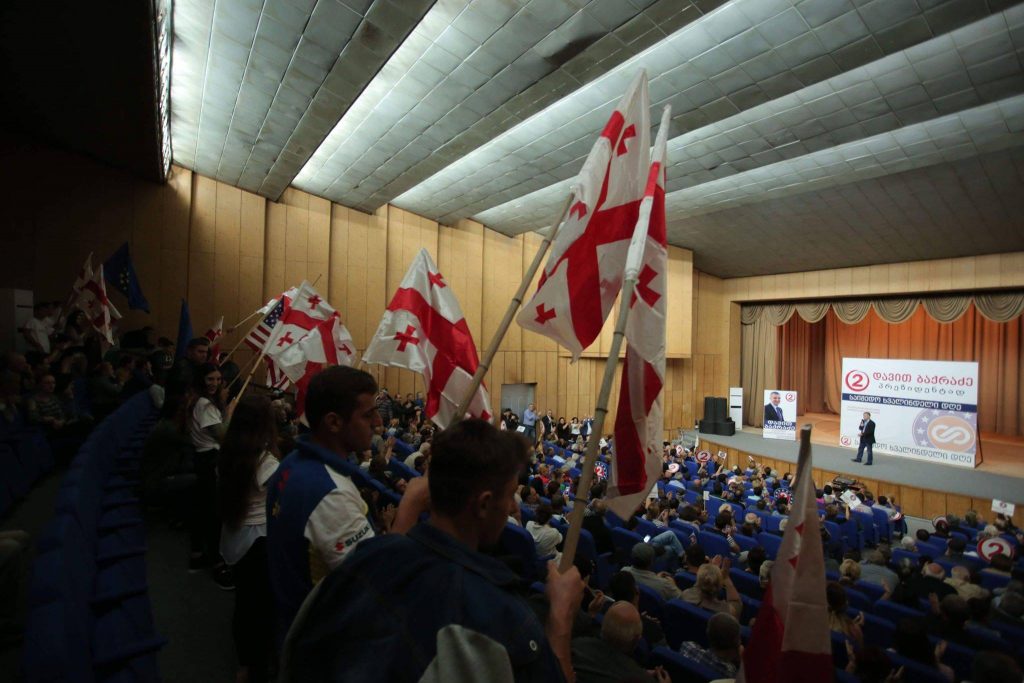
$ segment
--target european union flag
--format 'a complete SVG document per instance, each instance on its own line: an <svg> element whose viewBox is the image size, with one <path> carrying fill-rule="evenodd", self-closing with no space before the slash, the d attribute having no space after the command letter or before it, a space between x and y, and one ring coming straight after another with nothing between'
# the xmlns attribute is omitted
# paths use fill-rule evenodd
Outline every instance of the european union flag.
<svg viewBox="0 0 1024 683"><path fill-rule="evenodd" d="M126 241L104 264L104 277L110 285L125 296L131 309L140 309L148 313L150 312L149 304L142 292L129 252L129 246Z"/></svg>

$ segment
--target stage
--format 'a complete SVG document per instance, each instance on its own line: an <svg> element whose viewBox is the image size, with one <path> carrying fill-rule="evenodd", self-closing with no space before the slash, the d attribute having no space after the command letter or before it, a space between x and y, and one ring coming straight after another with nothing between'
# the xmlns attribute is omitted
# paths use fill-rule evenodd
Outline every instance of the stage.
<svg viewBox="0 0 1024 683"><path fill-rule="evenodd" d="M841 473L875 484L871 489L878 495L896 495L894 485L921 489L924 498L947 495L970 498L974 501L966 506L976 508L984 517L991 517L990 502L992 498L1020 504L1024 503L1024 438L981 434L981 465L974 469L926 462L875 452L873 466L867 467L851 462L857 450L838 447L839 416L829 414L808 414L798 418L798 427L808 424L812 425L814 468L826 475ZM750 454L756 460L763 458L795 464L797 459L797 442L761 438L761 429L746 426L731 437L700 433L696 435L703 444L717 444L723 448ZM924 500L920 511L907 510L908 514L930 517L929 512L942 507ZM951 512L961 513L959 501ZM745 466L745 457L737 461ZM1022 517L1019 510L1014 519Z"/></svg>

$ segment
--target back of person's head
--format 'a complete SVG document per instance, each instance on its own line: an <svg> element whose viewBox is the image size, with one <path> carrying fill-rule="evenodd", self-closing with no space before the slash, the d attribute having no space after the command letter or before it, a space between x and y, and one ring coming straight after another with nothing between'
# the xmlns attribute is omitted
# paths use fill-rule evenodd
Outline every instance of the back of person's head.
<svg viewBox="0 0 1024 683"><path fill-rule="evenodd" d="M923 529L918 529L915 535L917 540L927 542L930 540L931 534L927 530Z"/></svg>
<svg viewBox="0 0 1024 683"><path fill-rule="evenodd" d="M564 498L560 495L555 495L551 500L550 508L553 514L561 515L564 511L565 507L565 502Z"/></svg>
<svg viewBox="0 0 1024 683"><path fill-rule="evenodd" d="M855 582L860 579L861 573L861 567L855 560L847 558L843 560L839 568L839 573L841 577L850 581L851 582Z"/></svg>
<svg viewBox="0 0 1024 683"><path fill-rule="evenodd" d="M552 517L552 508L550 504L543 502L541 502L536 509L535 520L537 524L542 525L548 524Z"/></svg>
<svg viewBox="0 0 1024 683"><path fill-rule="evenodd" d="M443 515L458 516L475 496L486 491L498 493L515 482L529 460L529 443L515 432L502 431L482 420L472 419L459 422L436 435L433 442L429 481L429 488L432 510Z"/></svg>
<svg viewBox="0 0 1024 683"><path fill-rule="evenodd" d="M880 566L884 566L885 562L883 553L876 549L872 549L865 554L864 558L867 563Z"/></svg>
<svg viewBox="0 0 1024 683"><path fill-rule="evenodd" d="M1018 663L1010 655L990 650L976 652L973 658L971 683L1020 683L1024 678L1024 673Z"/></svg>
<svg viewBox="0 0 1024 683"><path fill-rule="evenodd" d="M715 527L720 530L724 529L730 525L732 521L732 516L724 512L720 512L716 515L715 522Z"/></svg>
<svg viewBox="0 0 1024 683"><path fill-rule="evenodd" d="M716 597L723 586L722 574L719 568L710 563L705 563L698 568L696 575L696 585L702 594L709 597Z"/></svg>
<svg viewBox="0 0 1024 683"><path fill-rule="evenodd" d="M899 620L893 638L893 649L899 654L919 662L933 665L935 660L934 649L929 640L927 623L923 617L906 617Z"/></svg>
<svg viewBox="0 0 1024 683"><path fill-rule="evenodd" d="M685 549L685 562L688 567L699 567L706 563L707 559L704 549L699 544L693 544Z"/></svg>
<svg viewBox="0 0 1024 683"><path fill-rule="evenodd" d="M305 415L310 427L315 433L326 415L334 414L344 421L349 421L359 404L360 396L367 394L370 398L366 407L376 409L372 399L377 391L377 385L373 376L366 372L345 366L331 366L316 374L310 381L307 391L305 405Z"/></svg>
<svg viewBox="0 0 1024 683"><path fill-rule="evenodd" d="M244 520L251 495L259 487L256 478L258 464L265 451L277 456L277 434L276 421L270 399L262 394L248 394L241 399L235 408L218 455L218 502L221 521L230 528L238 528Z"/></svg>
<svg viewBox="0 0 1024 683"><path fill-rule="evenodd" d="M963 553L966 548L966 542L963 537L957 536L953 536L948 543L948 551L951 553Z"/></svg>
<svg viewBox="0 0 1024 683"><path fill-rule="evenodd" d="M610 646L622 653L631 654L643 633L643 624L638 610L631 602L623 601L618 601L609 608L604 617L601 629L601 638Z"/></svg>
<svg viewBox="0 0 1024 683"><path fill-rule="evenodd" d="M970 582L971 576L971 572L967 567L960 565L955 565L950 569L951 578L959 581Z"/></svg>
<svg viewBox="0 0 1024 683"><path fill-rule="evenodd" d="M958 626L962 626L970 617L970 613L965 599L956 594L945 595L940 602L940 613L944 620L953 625Z"/></svg>
<svg viewBox="0 0 1024 683"><path fill-rule="evenodd" d="M990 563L991 568L999 571L1010 572L1012 568L1012 561L1010 557L1004 553L1000 552L992 556Z"/></svg>
<svg viewBox="0 0 1024 683"><path fill-rule="evenodd" d="M1024 618L1024 594L1012 591L1007 591L1001 598L999 606L1000 611L1013 618L1018 619Z"/></svg>
<svg viewBox="0 0 1024 683"><path fill-rule="evenodd" d="M978 513L973 509L967 511L964 515L964 522L971 527L976 527L978 522Z"/></svg>
<svg viewBox="0 0 1024 683"><path fill-rule="evenodd" d="M756 574L759 572L761 566L767 559L767 554L765 549L761 546L755 546L747 552L747 561L748 567L751 573Z"/></svg>
<svg viewBox="0 0 1024 683"><path fill-rule="evenodd" d="M940 581L945 579L945 570L939 563L931 562L924 565L922 572L923 576L932 578Z"/></svg>
<svg viewBox="0 0 1024 683"><path fill-rule="evenodd" d="M855 673L860 683L888 683L893 667L891 660L884 650L875 646L866 646L856 654L855 663Z"/></svg>
<svg viewBox="0 0 1024 683"><path fill-rule="evenodd" d="M656 553L654 547L646 543L641 542L634 545L631 550L631 566L637 569L645 570L650 568L653 563Z"/></svg>
<svg viewBox="0 0 1024 683"><path fill-rule="evenodd" d="M759 581L762 588L767 586L770 580L771 572L774 565L774 560L767 560L761 564L759 572Z"/></svg>
<svg viewBox="0 0 1024 683"><path fill-rule="evenodd" d="M840 614L844 614L848 604L848 598L844 587L837 582L829 581L826 587L826 596L829 610L834 613Z"/></svg>
<svg viewBox="0 0 1024 683"><path fill-rule="evenodd" d="M609 594L612 599L616 601L621 601L634 602L638 599L638 595L635 578L632 573L625 571L619 571L612 576L609 582Z"/></svg>
<svg viewBox="0 0 1024 683"><path fill-rule="evenodd" d="M710 648L717 651L737 650L740 645L740 623L729 613L716 613L708 620L706 631Z"/></svg>

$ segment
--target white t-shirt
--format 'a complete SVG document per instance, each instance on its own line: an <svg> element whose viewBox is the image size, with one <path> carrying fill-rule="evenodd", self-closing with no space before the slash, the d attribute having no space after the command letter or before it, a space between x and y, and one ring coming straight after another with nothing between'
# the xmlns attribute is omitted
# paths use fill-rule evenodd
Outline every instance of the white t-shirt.
<svg viewBox="0 0 1024 683"><path fill-rule="evenodd" d="M220 545L220 554L229 565L234 565L243 558L257 539L266 536L266 484L279 465L278 460L269 452L265 452L258 463L256 473L257 490L252 493L249 500L246 516L241 526L237 529L230 529L226 526L222 526Z"/></svg>
<svg viewBox="0 0 1024 683"><path fill-rule="evenodd" d="M336 488L323 497L308 519L303 533L317 556L326 566L327 571L333 570L343 561L359 542L372 538L375 534L366 516L368 509L358 489L350 478L329 468L325 468ZM321 577L314 566L311 570L315 584Z"/></svg>
<svg viewBox="0 0 1024 683"><path fill-rule="evenodd" d="M190 423L190 438L196 451L201 452L218 449L220 445L218 441L204 430L204 429L223 423L223 417L220 409L207 398L200 398L195 405Z"/></svg>
<svg viewBox="0 0 1024 683"><path fill-rule="evenodd" d="M51 349L46 321L32 317L25 325L25 330L28 335L38 343L44 353L49 353Z"/></svg>

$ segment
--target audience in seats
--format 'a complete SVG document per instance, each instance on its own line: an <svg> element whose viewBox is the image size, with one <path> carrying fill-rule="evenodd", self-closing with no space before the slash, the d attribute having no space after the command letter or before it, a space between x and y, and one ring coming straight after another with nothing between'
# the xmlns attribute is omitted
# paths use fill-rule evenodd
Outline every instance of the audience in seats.
<svg viewBox="0 0 1024 683"><path fill-rule="evenodd" d="M700 566L696 574L696 584L682 592L681 599L708 611L719 613L728 613L738 620L742 609L740 596L728 574L730 559L717 557L713 561ZM719 595L724 586L725 592L725 599L721 599Z"/></svg>
<svg viewBox="0 0 1024 683"><path fill-rule="evenodd" d="M734 678L739 668L742 651L739 622L729 613L720 612L715 614L708 620L706 631L708 647L704 648L694 641L683 642L678 651L692 660L700 663L719 673L722 678Z"/></svg>
<svg viewBox="0 0 1024 683"><path fill-rule="evenodd" d="M614 683L622 681L655 681L668 683L669 679L663 670L658 669L651 676L632 656L643 634L643 625L640 613L632 602L620 601L613 604L604 615L600 638L578 638L572 642L572 662L578 683Z"/></svg>
<svg viewBox="0 0 1024 683"><path fill-rule="evenodd" d="M548 503L542 503L537 507L536 518L527 522L525 527L534 539L538 556L543 558L552 557L557 563L562 556L559 550L562 543L562 534L550 525L552 517L552 506Z"/></svg>
<svg viewBox="0 0 1024 683"><path fill-rule="evenodd" d="M639 585L645 586L653 590L665 600L669 600L682 597L683 593L676 584L673 576L666 572L655 572L651 570L657 553L652 545L645 543L636 543L631 550L631 564L622 569L632 574Z"/></svg>

